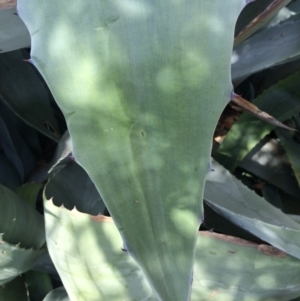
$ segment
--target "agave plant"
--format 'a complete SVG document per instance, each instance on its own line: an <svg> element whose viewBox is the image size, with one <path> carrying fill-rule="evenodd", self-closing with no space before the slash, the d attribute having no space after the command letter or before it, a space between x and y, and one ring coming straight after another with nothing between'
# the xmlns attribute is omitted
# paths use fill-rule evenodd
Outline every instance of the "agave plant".
<svg viewBox="0 0 300 301"><path fill-rule="evenodd" d="M4 187L0 198L17 199L20 204L31 199L34 204L43 188L47 247L52 261L46 258L44 244L34 245L30 240L24 247L24 255L31 247L36 252L43 252L33 261L25 258L15 273L4 277L2 293L4 300L14 300L12 279L18 282L27 298L34 300L34 279L42 276L29 274L27 270L52 273L52 277L46 276L42 292L43 298L51 289L49 278L57 288L60 278L64 287L51 291L43 300L205 300L211 298L218 300L289 300L300 296L298 276L299 246L297 238L300 228L297 222L285 214L287 203L299 197L298 147L297 133L287 128L298 128L299 102L297 84L297 34L299 1L257 1L246 6L249 1L239 0L163 1L75 1L70 8L62 1L19 0L17 11L31 34L31 52L23 63L24 51L7 52L1 55L2 99L16 114L42 134L55 141L60 140L60 131L65 129L59 110L53 103L52 94L64 116L72 143L68 143L68 135L61 138L54 158L37 171L29 166L27 177L23 173L27 155L22 156L17 138L12 139L15 128L4 119L2 132L6 139L2 166L19 177L11 176L4 184L12 189L28 181L43 183L48 178L48 185L29 185L24 189L34 194L29 197L21 187L17 191L18 196ZM12 228L13 213L5 222L6 226L0 232L20 231L15 241L7 239L14 249L22 247L22 222ZM28 46L28 34L25 30L23 44L11 43L3 36L6 51ZM249 189L210 157L214 137L213 157L249 186L264 196L265 200ZM230 99L257 116L244 113L232 127L232 121L240 115L238 108L227 105ZM270 149L274 151L285 148L286 154L276 157L277 166L267 155ZM12 20L10 36L25 25ZM10 20L14 17L14 7L0 11ZM244 7L236 28L237 36L233 53L232 49L236 20ZM291 43L270 55L271 50L284 42ZM13 260L9 254L10 261L4 260L1 269L7 269ZM40 72L51 92L46 88L42 79L28 62ZM210 232L198 231L202 221L202 229L214 228ZM213 230L238 237L213 233ZM203 216L203 199L207 202ZM40 113L31 111L37 105ZM108 210L112 218L103 216ZM35 153L35 158L42 157L42 153ZM276 179L276 172L280 169L280 177ZM232 80L229 72L232 62ZM266 49L264 54L255 50ZM28 205L32 213L39 214ZM34 224L32 229L43 227ZM37 143L45 144L40 138Z"/></svg>

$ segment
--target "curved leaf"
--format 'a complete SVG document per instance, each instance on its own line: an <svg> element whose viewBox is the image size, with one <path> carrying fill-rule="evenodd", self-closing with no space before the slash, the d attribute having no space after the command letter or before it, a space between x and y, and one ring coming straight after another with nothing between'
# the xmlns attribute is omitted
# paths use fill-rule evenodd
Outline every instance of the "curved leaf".
<svg viewBox="0 0 300 301"><path fill-rule="evenodd" d="M299 41L300 33L300 15L299 14L289 18L288 20L268 29L264 30L245 41L241 44L234 48L232 60L232 77L234 81L249 76L254 73L289 61L299 59L300 53Z"/></svg>
<svg viewBox="0 0 300 301"><path fill-rule="evenodd" d="M273 2L260 14L245 27L235 38L234 44L237 45L250 36L267 22L281 9L291 2L291 0L273 0Z"/></svg>
<svg viewBox="0 0 300 301"><path fill-rule="evenodd" d="M70 301L70 300L64 287L60 287L51 291L43 300L44 301Z"/></svg>
<svg viewBox="0 0 300 301"><path fill-rule="evenodd" d="M299 273L300 261L297 259L284 253L273 247L266 245L253 243L234 237L208 232L200 232L200 238L198 242L195 263L194 282L194 286L192 295L192 301L203 300L230 301L234 300L245 301L289 301L294 298L300 296Z"/></svg>
<svg viewBox="0 0 300 301"><path fill-rule="evenodd" d="M2 234L0 237L0 285L10 282L10 281L23 273L28 271L36 262L40 256L46 252L46 250L40 250L28 249L20 248L17 244L17 246L9 244L2 240Z"/></svg>
<svg viewBox="0 0 300 301"><path fill-rule="evenodd" d="M22 247L39 249L45 243L44 224L43 216L36 211L27 203L21 199L13 192L0 184L0 233L4 233L3 239L10 244L20 244Z"/></svg>
<svg viewBox="0 0 300 301"><path fill-rule="evenodd" d="M40 132L54 140L58 141L60 134L57 121L55 117L55 113L50 103L54 101L51 94L43 81L29 63L24 61L22 51L19 50L7 53L0 55L0 76L1 80L0 85L0 94L8 106L24 121L32 126Z"/></svg>
<svg viewBox="0 0 300 301"><path fill-rule="evenodd" d="M254 192L250 190L223 168L216 162L214 162L214 172L210 173L206 184L204 197L208 205L221 215L225 217L232 222L279 249L287 253L300 259L300 225L291 219L286 215L260 197Z"/></svg>

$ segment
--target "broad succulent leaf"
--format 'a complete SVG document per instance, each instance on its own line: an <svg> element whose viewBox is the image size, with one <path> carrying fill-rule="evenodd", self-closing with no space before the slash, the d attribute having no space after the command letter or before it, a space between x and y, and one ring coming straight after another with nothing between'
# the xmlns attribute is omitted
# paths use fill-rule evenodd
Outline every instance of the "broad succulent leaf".
<svg viewBox="0 0 300 301"><path fill-rule="evenodd" d="M141 267L160 300L188 300L191 290L193 262L197 233L202 213L202 197L205 178L209 168L212 135L219 116L229 100L232 90L230 75L230 62L235 22L240 12L248 1L243 0L177 1L154 1L138 0L134 4L130 1L74 1L71 7L61 1L19 0L18 11L29 30L32 44L30 61L35 65L46 81L65 116L72 140L75 158L85 169L95 184L117 225L128 251Z"/></svg>
<svg viewBox="0 0 300 301"><path fill-rule="evenodd" d="M300 225L287 216L281 211L270 204L250 190L246 187L221 166L217 162L213 162L214 170L208 177L206 184L204 197L208 205L221 215L225 217L232 222L279 249L291 255L300 259L300 243L299 239L300 229Z"/></svg>
<svg viewBox="0 0 300 301"><path fill-rule="evenodd" d="M81 213L76 210L68 211L67 209L54 206L52 201L45 201L45 211L47 238L49 251L60 275L67 293L62 288L50 292L44 301L68 300L67 292L71 301L91 300L129 301L140 300L156 300L156 298L142 273L137 265L126 252L122 251L122 240L111 218L101 216L91 216ZM234 237L208 232L199 232L197 241L191 301L206 300L212 299L220 301L242 300L253 301L287 301L300 295L299 275L300 261L271 246L253 243Z"/></svg>
<svg viewBox="0 0 300 301"><path fill-rule="evenodd" d="M50 201L44 201L45 212L47 244L50 255L61 278L71 300L76 301L82 301L86 300L93 301L105 300L110 301L124 300L128 301L151 300L156 300L148 283L144 281L144 275L128 253L121 249L124 248L122 240L111 218L102 216L97 216L93 217L86 214L81 213L75 209L68 211L67 209L57 207Z"/></svg>
<svg viewBox="0 0 300 301"><path fill-rule="evenodd" d="M205 300L211 299L221 301L243 300L244 301L289 301L294 298L300 296L299 273L300 260L286 254L271 246L249 242L245 240L230 236L207 232L200 232L197 246L195 262L195 271L192 297L192 301Z"/></svg>

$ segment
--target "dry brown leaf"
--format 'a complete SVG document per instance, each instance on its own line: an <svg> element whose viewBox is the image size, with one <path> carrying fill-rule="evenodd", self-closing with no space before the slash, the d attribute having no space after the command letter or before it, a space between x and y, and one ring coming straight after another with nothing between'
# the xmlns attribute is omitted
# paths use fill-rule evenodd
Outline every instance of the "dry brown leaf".
<svg viewBox="0 0 300 301"><path fill-rule="evenodd" d="M240 43L246 39L250 36L261 27L274 16L277 12L288 4L292 0L274 0L266 9L247 25L235 38L234 42L234 46L238 45Z"/></svg>
<svg viewBox="0 0 300 301"><path fill-rule="evenodd" d="M266 122L275 126L283 128L289 130L296 131L296 130L292 128L285 125L267 113L261 110L253 104L248 101L239 95L237 95L233 93L231 100L233 102L237 105L244 109L246 111L252 114L258 118Z"/></svg>
<svg viewBox="0 0 300 301"><path fill-rule="evenodd" d="M0 10L3 9L7 9L17 5L17 0L0 0Z"/></svg>
<svg viewBox="0 0 300 301"><path fill-rule="evenodd" d="M286 257L286 253L272 246L263 244L259 244L252 242L236 237L231 236L208 231L201 231L200 230L199 235L212 237L216 239L222 240L233 244L245 247L253 247L258 251L268 256L283 258ZM232 252L234 251L229 251Z"/></svg>

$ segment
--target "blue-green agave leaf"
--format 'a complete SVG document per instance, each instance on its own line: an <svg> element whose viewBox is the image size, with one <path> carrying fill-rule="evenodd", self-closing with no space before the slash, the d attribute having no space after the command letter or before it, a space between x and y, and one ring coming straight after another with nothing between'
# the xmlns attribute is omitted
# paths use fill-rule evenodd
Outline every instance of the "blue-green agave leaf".
<svg viewBox="0 0 300 301"><path fill-rule="evenodd" d="M68 300L67 292L71 301L95 300L126 301L157 300L143 273L124 249L122 240L111 218L100 216L90 216L74 210L70 211L54 206L52 201L45 201L45 210L47 241L50 254L62 280L67 293L62 288L52 291L43 301ZM197 241L191 301L207 300L230 301L237 299L243 301L287 301L300 295L300 277L299 273L300 261L271 246L253 243L234 237L208 232L199 232Z"/></svg>
<svg viewBox="0 0 300 301"><path fill-rule="evenodd" d="M236 179L226 170L215 161L213 167L215 171L210 173L206 184L204 197L208 205L221 215L225 217L232 222L279 249L287 253L300 259L300 240L298 239L300 232L300 225L294 221L282 212L257 195L254 191L249 190L246 186Z"/></svg>
<svg viewBox="0 0 300 301"><path fill-rule="evenodd" d="M124 300L128 301L151 300L156 300L147 282L143 281L144 275L128 253L122 249L124 246L121 237L116 228L111 218L102 216L91 216L81 213L75 209L68 211L67 209L54 206L51 201L44 201L45 211L47 245L51 257L66 289L71 300L76 301Z"/></svg>
<svg viewBox="0 0 300 301"><path fill-rule="evenodd" d="M207 232L200 232L196 253L194 282L192 296L192 301L205 300L230 301L234 300L247 301L289 301L294 298L300 296L300 287L299 283L300 277L299 271L300 261L293 257L286 254L271 246L252 243L245 240L230 236Z"/></svg>
<svg viewBox="0 0 300 301"><path fill-rule="evenodd" d="M9 282L15 278L23 273L28 271L35 264L39 257L43 255L46 251L45 249L41 250L35 250L31 248L29 249L22 248L18 245L13 245L3 241L3 234L0 237L0 285L2 285Z"/></svg>
<svg viewBox="0 0 300 301"><path fill-rule="evenodd" d="M232 58L232 79L235 80L249 76L254 73L292 60L298 59L300 55L300 47L298 42L300 37L300 14L291 17L284 22L281 22L275 26L262 31L235 47Z"/></svg>
<svg viewBox="0 0 300 301"><path fill-rule="evenodd" d="M65 116L72 140L74 157L87 172L100 193L120 232L129 253L141 267L160 300L188 300L191 290L193 263L197 233L202 213L202 197L204 184L209 165L212 138L215 126L222 111L229 100L232 90L230 67L234 28L238 15L248 1L243 0L177 1L170 0L158 1L139 0L135 2L111 0L73 1L71 7L63 1L19 0L17 11L31 33L31 61L43 76Z"/></svg>
<svg viewBox="0 0 300 301"><path fill-rule="evenodd" d="M291 0L274 0L269 4L271 5L266 6L262 13L258 15L248 24L243 29L235 38L235 42L234 45L237 45L252 35L258 30L262 27L266 26L269 27L270 22L273 18L278 16L278 13L285 9L285 6L291 2ZM288 9L286 9L286 14L289 15L285 18L291 17ZM281 20L277 21L277 20L273 23L279 24ZM285 20L283 18L281 21Z"/></svg>
<svg viewBox="0 0 300 301"><path fill-rule="evenodd" d="M25 201L21 199L13 192L0 184L0 233L3 233L3 240L11 244L20 244L21 247L28 248L40 249L45 242L45 230L43 216L34 209Z"/></svg>

